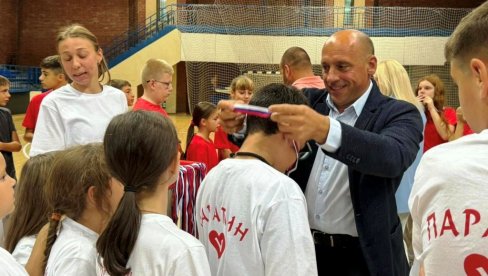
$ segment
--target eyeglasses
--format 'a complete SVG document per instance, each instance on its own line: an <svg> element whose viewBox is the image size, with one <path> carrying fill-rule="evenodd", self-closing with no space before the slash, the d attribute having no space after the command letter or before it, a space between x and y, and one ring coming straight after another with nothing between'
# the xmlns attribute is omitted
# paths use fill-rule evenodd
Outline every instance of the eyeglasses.
<svg viewBox="0 0 488 276"><path fill-rule="evenodd" d="M166 82L154 80L147 80L149 81L145 81L148 83L152 81L155 82L160 83L166 85L166 86L168 89L171 85L172 87L172 82Z"/></svg>

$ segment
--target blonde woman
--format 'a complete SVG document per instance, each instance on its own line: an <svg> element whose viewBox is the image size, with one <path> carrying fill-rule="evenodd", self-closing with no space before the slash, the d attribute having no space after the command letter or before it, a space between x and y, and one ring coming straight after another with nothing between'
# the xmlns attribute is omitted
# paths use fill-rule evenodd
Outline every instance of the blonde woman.
<svg viewBox="0 0 488 276"><path fill-rule="evenodd" d="M382 94L400 100L409 102L417 107L422 118L425 128L426 118L423 105L418 101L414 94L409 77L404 67L396 60L389 59L379 62L376 72L375 78ZM402 225L405 229L406 222L409 214L408 199L413 185L415 172L422 156L424 144L423 141L419 145L419 149L416 158L410 167L405 171L400 184L395 195L397 206L397 210L401 220ZM411 249L411 236L404 236L408 249ZM411 262L413 258L413 255L407 254Z"/></svg>

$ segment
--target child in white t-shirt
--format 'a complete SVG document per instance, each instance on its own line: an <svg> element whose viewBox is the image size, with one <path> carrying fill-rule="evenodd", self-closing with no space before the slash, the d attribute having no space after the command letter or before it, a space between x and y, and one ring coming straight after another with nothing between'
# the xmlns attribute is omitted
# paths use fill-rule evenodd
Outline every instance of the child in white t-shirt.
<svg viewBox="0 0 488 276"><path fill-rule="evenodd" d="M167 215L168 186L176 181L179 171L179 164L178 141L176 130L171 120L155 112L143 111L134 111L116 116L110 123L107 129L104 141L105 154L108 166L114 178L123 183L125 192L116 211L98 240L97 247L100 257L99 275L210 275L207 258L202 244L195 238L189 234L179 229Z"/></svg>
<svg viewBox="0 0 488 276"><path fill-rule="evenodd" d="M14 187L17 182L6 173L6 163L4 158L0 153L0 220L10 213L14 208ZM28 275L24 268L18 263L15 260L9 252L4 249L0 247L0 275L17 276Z"/></svg>
<svg viewBox="0 0 488 276"><path fill-rule="evenodd" d="M213 275L251 275L255 276L266 275L317 275L315 249L308 221L306 204L304 195L297 184L284 173L297 162L299 148L306 141L293 141L279 132L277 124L271 120L248 115L247 120L247 135L243 144L234 157L223 160L206 176L197 195L195 208L199 239L205 246ZM294 88L280 84L272 84L264 87L254 94L249 104L265 107L275 104L307 104L302 93Z"/></svg>
<svg viewBox="0 0 488 276"><path fill-rule="evenodd" d="M70 148L59 153L54 160L51 173L46 184L45 193L52 212L47 238L44 263L45 267L45 275L94 275L96 271L96 262L97 256L95 246L98 237L119 201L123 191L121 184L111 178L104 161L102 144L88 144Z"/></svg>
<svg viewBox="0 0 488 276"><path fill-rule="evenodd" d="M413 188L408 202L413 222L412 241L415 257L414 266L420 266L420 275L488 275L488 187L486 179L488 172L488 61L486 57L488 50L488 2L484 2L462 19L446 43L444 51L446 59L450 66L451 76L457 87L463 115L470 127L476 134L468 135L454 141L434 147L424 154L416 172ZM416 270L412 269L409 275L415 275Z"/></svg>
<svg viewBox="0 0 488 276"><path fill-rule="evenodd" d="M83 26L75 24L63 28L58 34L56 39L58 52L65 74L73 81L57 89L55 93L51 93L42 101L30 152L30 157L38 154L56 150L61 150L71 146L96 142L101 142L107 125L114 116L127 111L127 100L123 92L117 89L100 83L107 75L110 82L110 73L96 36Z"/></svg>
<svg viewBox="0 0 488 276"><path fill-rule="evenodd" d="M25 266L28 260L35 242L37 234L48 221L48 215L49 213L47 200L43 190L47 180L56 152L49 152L51 153L41 154L29 159L22 168L21 175L16 187L15 198L19 204L9 218L9 227L6 232L5 247L19 263Z"/></svg>

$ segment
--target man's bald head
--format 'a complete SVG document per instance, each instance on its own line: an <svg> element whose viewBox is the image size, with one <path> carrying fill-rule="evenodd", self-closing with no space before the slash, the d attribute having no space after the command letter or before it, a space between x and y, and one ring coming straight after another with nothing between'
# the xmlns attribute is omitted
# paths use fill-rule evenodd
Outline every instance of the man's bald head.
<svg viewBox="0 0 488 276"><path fill-rule="evenodd" d="M297 47L292 47L287 49L283 55L280 64L280 68L284 83L290 85L292 85L296 80L304 77L308 77L313 76L313 67L310 58L308 54L303 48Z"/></svg>
<svg viewBox="0 0 488 276"><path fill-rule="evenodd" d="M368 35L360 31L356 30L349 29L347 30L342 30L335 33L329 37L329 39L325 42L324 47L330 43L339 43L343 44L347 46L355 46L359 49L363 50L365 55L374 55L374 46L372 41Z"/></svg>
<svg viewBox="0 0 488 276"><path fill-rule="evenodd" d="M306 51L303 48L299 47L292 47L288 49L287 49L283 55L281 61L281 66L285 65L286 64L293 68L303 69L304 68L312 68L312 66L310 58Z"/></svg>

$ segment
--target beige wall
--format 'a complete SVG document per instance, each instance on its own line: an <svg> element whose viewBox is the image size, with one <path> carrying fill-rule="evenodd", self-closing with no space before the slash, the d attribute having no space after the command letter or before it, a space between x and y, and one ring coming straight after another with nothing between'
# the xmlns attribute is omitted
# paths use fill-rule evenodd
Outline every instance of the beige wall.
<svg viewBox="0 0 488 276"><path fill-rule="evenodd" d="M166 0L166 5L169 6L167 5L177 4L177 0Z"/></svg>
<svg viewBox="0 0 488 276"><path fill-rule="evenodd" d="M156 6L158 0L146 0L146 18L147 18L156 13L156 12L157 4Z"/></svg>
<svg viewBox="0 0 488 276"><path fill-rule="evenodd" d="M286 49L292 46L298 46L304 48L309 54L313 64L320 64L321 49L327 37L263 36L239 35L228 35L185 33L181 37L182 52L181 57L185 61L236 63L279 64L281 56ZM447 37L372 37L375 48L375 53L379 60L386 59L395 59L404 65L443 65L445 61L443 51L438 51L444 47Z"/></svg>

